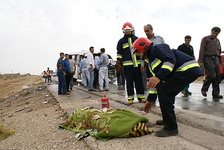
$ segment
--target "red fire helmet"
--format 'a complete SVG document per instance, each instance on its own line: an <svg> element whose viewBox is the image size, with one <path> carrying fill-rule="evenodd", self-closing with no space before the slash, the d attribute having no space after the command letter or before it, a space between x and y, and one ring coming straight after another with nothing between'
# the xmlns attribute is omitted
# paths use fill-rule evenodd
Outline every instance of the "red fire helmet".
<svg viewBox="0 0 224 150"><path fill-rule="evenodd" d="M130 22L126 22L126 24L125 22L122 28L123 31L125 32L134 31L134 27L133 26Z"/></svg>
<svg viewBox="0 0 224 150"><path fill-rule="evenodd" d="M134 43L133 44L133 48L132 53L133 53L138 49L143 52L144 52L148 49L150 45L152 45L153 42L148 39L144 37L143 37L136 39Z"/></svg>

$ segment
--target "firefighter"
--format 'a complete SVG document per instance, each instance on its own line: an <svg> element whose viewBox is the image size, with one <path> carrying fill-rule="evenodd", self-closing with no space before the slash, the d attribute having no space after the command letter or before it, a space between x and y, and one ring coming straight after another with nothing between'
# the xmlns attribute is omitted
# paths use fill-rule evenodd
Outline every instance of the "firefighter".
<svg viewBox="0 0 224 150"><path fill-rule="evenodd" d="M145 103L146 101L145 97L144 96L144 91L143 82L142 78L139 78L139 76L142 76L141 69L141 62L142 62L139 57L134 54L131 53L132 45L132 44L137 38L134 34L134 28L132 24L128 22L127 22L123 25L122 29L124 34L124 37L119 40L117 46L117 59L116 66L117 66L116 70L117 72L121 72L123 67L124 71L124 73L126 80L126 86L128 98L128 104L133 104L134 98L134 85L136 90L138 101L141 102Z"/></svg>
<svg viewBox="0 0 224 150"><path fill-rule="evenodd" d="M133 44L133 48L132 53L136 54L143 59L148 59L148 68L150 72L151 76L148 80L147 84L148 88L154 88L154 92L149 93L144 109L146 113L148 113L156 97L155 95L157 94L159 99L160 107L162 114L163 120L165 124L163 129L155 132L155 136L163 137L177 135L178 133L178 128L175 114L174 110L175 96L180 92L181 92L184 87L198 78L198 77L203 75L202 71L195 59L177 50L171 50L167 44L159 44L153 46L153 42L152 42L146 38L138 38Z"/></svg>

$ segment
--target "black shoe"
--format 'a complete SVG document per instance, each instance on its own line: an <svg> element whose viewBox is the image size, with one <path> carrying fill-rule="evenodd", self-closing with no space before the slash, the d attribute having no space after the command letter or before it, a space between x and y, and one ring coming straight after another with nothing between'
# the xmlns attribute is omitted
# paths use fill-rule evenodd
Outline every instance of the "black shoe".
<svg viewBox="0 0 224 150"><path fill-rule="evenodd" d="M109 89L105 89L105 91L109 91Z"/></svg>
<svg viewBox="0 0 224 150"><path fill-rule="evenodd" d="M188 91L188 95L192 95L192 93Z"/></svg>
<svg viewBox="0 0 224 150"><path fill-rule="evenodd" d="M156 123L156 125L165 125L165 122L162 120L157 120Z"/></svg>
<svg viewBox="0 0 224 150"><path fill-rule="evenodd" d="M63 93L63 95L70 95L70 93L66 92L68 93Z"/></svg>
<svg viewBox="0 0 224 150"><path fill-rule="evenodd" d="M190 95L188 94L184 94L183 97L188 97Z"/></svg>
<svg viewBox="0 0 224 150"><path fill-rule="evenodd" d="M186 90L182 90L181 93L185 95L187 92Z"/></svg>
<svg viewBox="0 0 224 150"><path fill-rule="evenodd" d="M221 95L213 95L213 98L222 99L223 99L223 96Z"/></svg>
<svg viewBox="0 0 224 150"><path fill-rule="evenodd" d="M93 89L88 89L88 91L96 91Z"/></svg>
<svg viewBox="0 0 224 150"><path fill-rule="evenodd" d="M167 129L163 129L159 131L156 131L154 135L159 137L163 137L174 136L178 135L178 129L171 130L166 128Z"/></svg>
<svg viewBox="0 0 224 150"><path fill-rule="evenodd" d="M207 97L207 92L203 90L201 90L202 95L205 97Z"/></svg>

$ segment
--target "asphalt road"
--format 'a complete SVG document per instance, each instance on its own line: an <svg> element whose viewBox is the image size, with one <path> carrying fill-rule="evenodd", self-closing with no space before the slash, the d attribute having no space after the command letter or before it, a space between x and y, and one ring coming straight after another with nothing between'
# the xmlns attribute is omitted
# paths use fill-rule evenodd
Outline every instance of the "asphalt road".
<svg viewBox="0 0 224 150"><path fill-rule="evenodd" d="M212 99L210 88L207 98L205 98L201 95L200 90L202 83L192 83L190 86L191 96L187 97L182 97L182 94L179 94L176 99L175 110L178 122L179 130L178 136L162 138L154 136L153 134L144 136L137 138L115 138L106 142L104 142L93 137L89 137L85 139L86 143L93 149L106 150L117 150L126 150L134 149L143 150L147 149L172 150L188 149L193 150L222 150L224 146L224 112L223 114L224 103L224 99L218 100ZM49 83L47 87L52 94L58 101L62 108L70 115L71 115L73 111L81 107L90 106L97 108L101 108L101 98L104 92L90 92L85 88L79 85L75 85L70 95L57 95L57 85L55 82ZM155 125L155 121L161 119L161 114L158 102L152 109L152 112L147 114L142 111L144 104L135 100L133 105L126 105L127 99L125 90L118 90L116 84L110 84L110 91L106 93L110 100L110 106L114 108L122 108L127 109L135 113L149 118L149 123L151 124L151 128L155 131L159 130L163 127ZM224 95L224 84L221 84L221 94Z"/></svg>

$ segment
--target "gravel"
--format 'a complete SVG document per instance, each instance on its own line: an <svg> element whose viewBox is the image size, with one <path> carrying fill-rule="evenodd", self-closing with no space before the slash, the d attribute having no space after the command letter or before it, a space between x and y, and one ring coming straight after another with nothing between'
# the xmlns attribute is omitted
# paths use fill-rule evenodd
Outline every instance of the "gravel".
<svg viewBox="0 0 224 150"><path fill-rule="evenodd" d="M44 83L37 85L33 85L25 88L21 91L15 93L0 100L0 125L15 130L15 134L4 140L0 142L0 150L13 149L29 150L34 149L48 150L52 149L57 150L90 150L90 149L84 140L78 141L73 132L59 128L59 125L65 121L68 116L60 107L57 102L52 96L46 88Z"/></svg>

